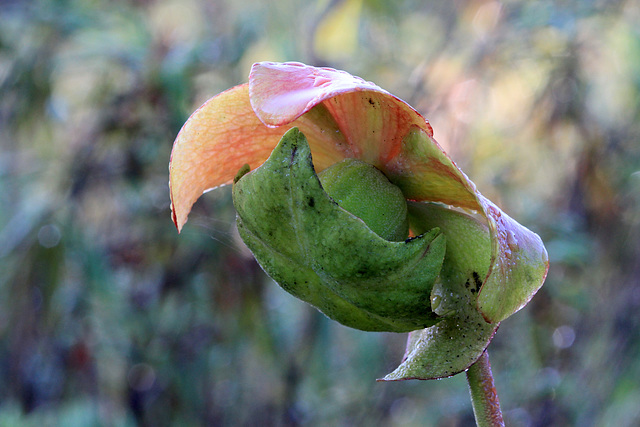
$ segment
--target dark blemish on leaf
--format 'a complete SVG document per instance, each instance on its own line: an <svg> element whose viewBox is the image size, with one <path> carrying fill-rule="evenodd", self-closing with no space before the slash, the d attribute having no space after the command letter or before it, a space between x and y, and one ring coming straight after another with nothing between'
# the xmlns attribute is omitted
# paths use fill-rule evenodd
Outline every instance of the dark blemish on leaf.
<svg viewBox="0 0 640 427"><path fill-rule="evenodd" d="M473 274L473 278L475 282L476 288L477 289L481 288L482 282L478 273L474 271Z"/></svg>
<svg viewBox="0 0 640 427"><path fill-rule="evenodd" d="M315 199L313 197L309 197L308 202L308 206L312 208L315 206Z"/></svg>
<svg viewBox="0 0 640 427"><path fill-rule="evenodd" d="M470 287L470 283L468 279L465 284L465 288L469 289Z"/></svg>

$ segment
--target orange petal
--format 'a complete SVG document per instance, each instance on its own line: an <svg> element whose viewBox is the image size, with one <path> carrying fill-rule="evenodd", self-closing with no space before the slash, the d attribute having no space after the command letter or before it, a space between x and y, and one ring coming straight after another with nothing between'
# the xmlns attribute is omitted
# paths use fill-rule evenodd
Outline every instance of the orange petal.
<svg viewBox="0 0 640 427"><path fill-rule="evenodd" d="M244 164L249 164L252 169L260 166L269 156L283 134L292 126L298 126L307 137L318 169L323 169L347 156L351 156L338 131L333 120L324 108L318 107L287 127L276 128L265 126L254 113L249 102L249 88L247 83L228 90L210 99L191 115L180 131L173 145L170 163L170 183L172 219L180 232L194 203L203 193L219 186L231 183L235 175Z"/></svg>
<svg viewBox="0 0 640 427"><path fill-rule="evenodd" d="M247 163L252 167L265 161L286 129L273 129L262 124L254 114L249 103L248 85L244 84L230 89L210 99L191 115L180 131L174 143L170 163L170 185L173 220L179 231L186 221L192 206L202 193L218 186L230 183L240 168Z"/></svg>
<svg viewBox="0 0 640 427"><path fill-rule="evenodd" d="M482 208L478 201L478 193L474 183L461 171L442 149L433 137L420 128L414 127L405 137L399 154L388 161L385 171L390 180L400 187L407 198L416 201L429 201L481 212Z"/></svg>
<svg viewBox="0 0 640 427"><path fill-rule="evenodd" d="M249 82L251 103L256 114L267 126L279 126L290 123L300 117L304 117L314 109L320 106L332 117L350 155L372 164L384 170L384 165L400 151L403 137L415 125L431 135L432 131L428 122L406 103L400 100L374 84L353 76L345 72L326 68L318 68L296 63L265 63L253 64Z"/></svg>
<svg viewBox="0 0 640 427"><path fill-rule="evenodd" d="M378 167L397 185L402 189L406 197L413 200L439 202L475 210L481 209L476 199L475 186L455 165L433 138L433 131L427 120L405 102L375 85L345 72L326 68L317 68L297 63L265 63L254 64L250 77L250 99L255 112L264 123L270 126L279 126L305 116L317 106L322 106L331 115L347 146L344 152Z"/></svg>

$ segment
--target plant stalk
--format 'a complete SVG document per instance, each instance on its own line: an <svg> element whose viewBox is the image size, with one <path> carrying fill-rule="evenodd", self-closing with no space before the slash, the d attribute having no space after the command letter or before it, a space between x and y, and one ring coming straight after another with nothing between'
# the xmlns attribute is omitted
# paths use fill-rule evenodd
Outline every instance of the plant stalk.
<svg viewBox="0 0 640 427"><path fill-rule="evenodd" d="M475 419L478 427L496 427L500 426L504 427L504 423L501 410L498 396L495 387L490 365L488 352L485 350L481 357L467 370L466 375L471 397Z"/></svg>

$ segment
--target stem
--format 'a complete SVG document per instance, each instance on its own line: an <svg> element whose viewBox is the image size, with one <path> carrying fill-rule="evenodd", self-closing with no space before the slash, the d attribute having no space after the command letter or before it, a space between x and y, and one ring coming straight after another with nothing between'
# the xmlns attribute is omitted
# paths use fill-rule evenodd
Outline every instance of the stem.
<svg viewBox="0 0 640 427"><path fill-rule="evenodd" d="M500 426L504 427L504 423L501 410L498 396L495 387L490 365L488 352L485 351L475 364L474 364L467 370L466 374L470 392L475 419L478 427L496 427Z"/></svg>

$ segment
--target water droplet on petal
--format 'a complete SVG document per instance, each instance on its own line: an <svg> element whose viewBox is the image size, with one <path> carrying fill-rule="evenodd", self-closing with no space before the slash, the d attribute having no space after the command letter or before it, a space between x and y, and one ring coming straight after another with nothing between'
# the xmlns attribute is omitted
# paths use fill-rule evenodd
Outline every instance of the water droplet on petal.
<svg viewBox="0 0 640 427"><path fill-rule="evenodd" d="M442 301L442 299L440 295L432 295L431 298L431 305L432 311L435 311L440 305Z"/></svg>
<svg viewBox="0 0 640 427"><path fill-rule="evenodd" d="M518 242L516 237L513 231L509 230L507 232L507 243L509 247L512 251L516 251L518 248Z"/></svg>

